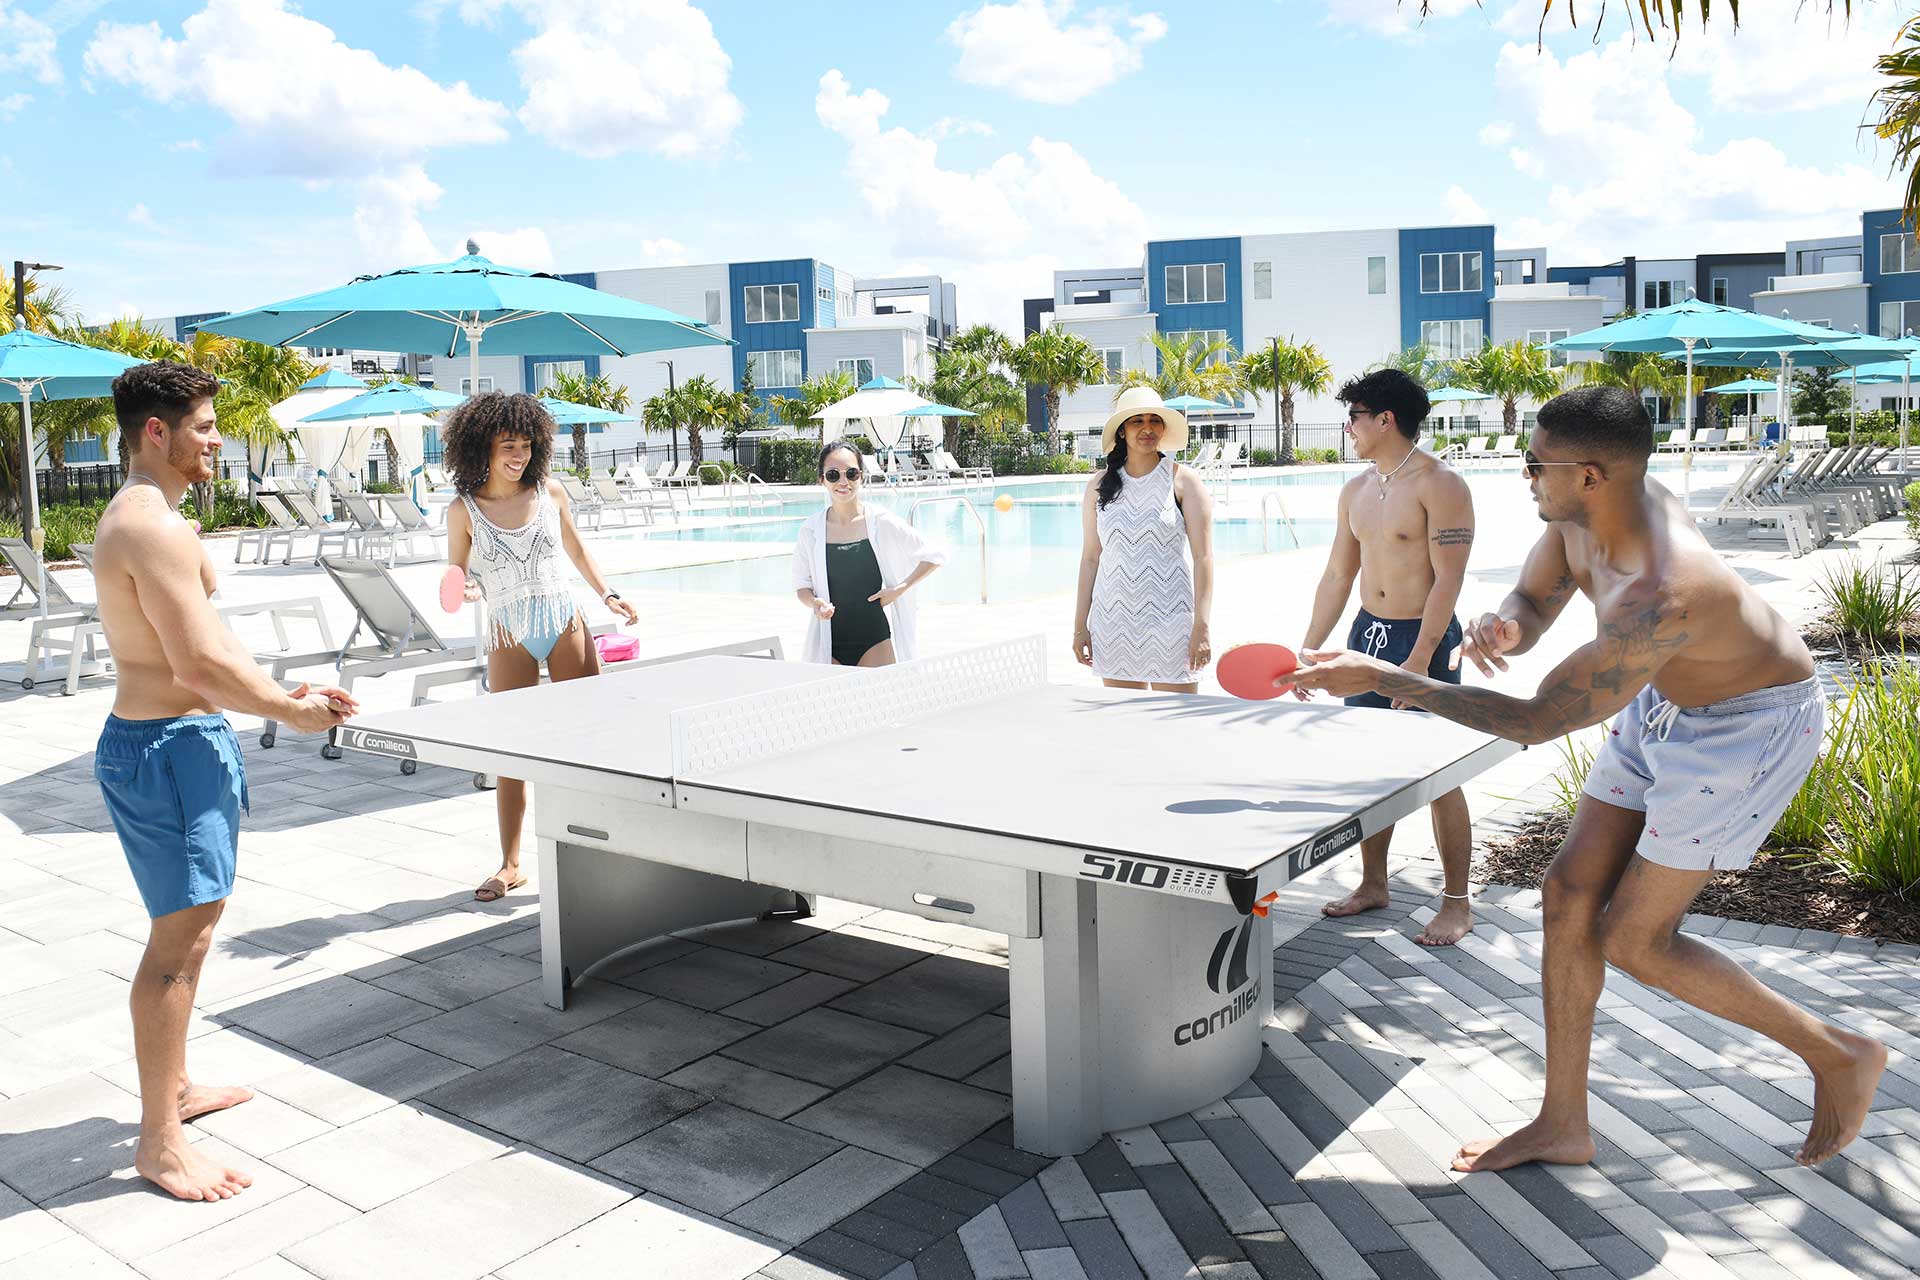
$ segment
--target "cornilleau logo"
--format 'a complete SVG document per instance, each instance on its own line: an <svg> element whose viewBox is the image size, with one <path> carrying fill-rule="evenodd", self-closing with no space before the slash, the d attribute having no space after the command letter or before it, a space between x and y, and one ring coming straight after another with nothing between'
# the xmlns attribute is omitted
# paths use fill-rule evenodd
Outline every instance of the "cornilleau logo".
<svg viewBox="0 0 1920 1280"><path fill-rule="evenodd" d="M410 740L385 736L360 730L350 730L347 745L359 750L410 759L416 758L416 748Z"/></svg>
<svg viewBox="0 0 1920 1280"><path fill-rule="evenodd" d="M1228 1003L1200 1017L1175 1025L1172 1040L1178 1046L1190 1045L1250 1014L1259 1004L1262 988L1258 981L1249 982L1248 959L1253 919L1250 915L1221 934L1212 951L1207 970L1207 985L1216 993L1230 995Z"/></svg>

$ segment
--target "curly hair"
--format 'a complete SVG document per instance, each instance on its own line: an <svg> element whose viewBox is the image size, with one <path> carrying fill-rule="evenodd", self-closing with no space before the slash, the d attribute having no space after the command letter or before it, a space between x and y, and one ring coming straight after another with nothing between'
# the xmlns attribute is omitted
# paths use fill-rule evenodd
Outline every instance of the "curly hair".
<svg viewBox="0 0 1920 1280"><path fill-rule="evenodd" d="M487 481L495 441L504 436L529 438L533 454L520 479L524 487L542 486L548 477L555 431L554 420L538 398L528 394L496 392L485 392L464 402L449 414L442 428L443 460L458 493L471 495Z"/></svg>
<svg viewBox="0 0 1920 1280"><path fill-rule="evenodd" d="M157 417L173 428L200 401L212 398L219 392L220 384L215 375L180 362L159 360L130 367L114 379L111 386L116 421L123 438L140 434L149 418Z"/></svg>

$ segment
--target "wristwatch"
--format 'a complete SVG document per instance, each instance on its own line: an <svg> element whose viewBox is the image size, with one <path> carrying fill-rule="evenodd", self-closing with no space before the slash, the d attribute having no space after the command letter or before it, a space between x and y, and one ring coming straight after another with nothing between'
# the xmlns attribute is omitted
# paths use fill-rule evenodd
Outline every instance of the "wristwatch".
<svg viewBox="0 0 1920 1280"><path fill-rule="evenodd" d="M603 603L608 603L624 599L617 591L609 590L602 597Z"/></svg>

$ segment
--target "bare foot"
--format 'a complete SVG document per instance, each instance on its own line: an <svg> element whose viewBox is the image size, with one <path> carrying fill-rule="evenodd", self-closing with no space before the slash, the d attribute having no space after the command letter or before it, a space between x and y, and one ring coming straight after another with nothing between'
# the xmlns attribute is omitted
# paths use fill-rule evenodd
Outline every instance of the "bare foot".
<svg viewBox="0 0 1920 1280"><path fill-rule="evenodd" d="M136 1149L135 1172L177 1198L193 1201L223 1200L235 1196L252 1183L249 1176L229 1168L194 1149L183 1136L155 1142L140 1141Z"/></svg>
<svg viewBox="0 0 1920 1280"><path fill-rule="evenodd" d="M1387 891L1383 889L1372 889L1362 886L1343 898L1323 905L1323 914L1330 917L1343 917L1387 907L1390 901Z"/></svg>
<svg viewBox="0 0 1920 1280"><path fill-rule="evenodd" d="M1858 1135L1875 1095L1876 1087L1887 1061L1887 1049L1876 1040L1852 1033L1835 1031L1836 1036L1851 1053L1851 1063L1839 1068L1813 1069L1816 1085L1813 1117L1807 1140L1795 1158L1802 1166L1814 1166L1839 1153Z"/></svg>
<svg viewBox="0 0 1920 1280"><path fill-rule="evenodd" d="M1445 899L1441 908L1414 941L1428 947L1454 946L1472 927L1472 915L1469 901L1462 899Z"/></svg>
<svg viewBox="0 0 1920 1280"><path fill-rule="evenodd" d="M1594 1158L1597 1148L1584 1124L1577 1129L1550 1128L1538 1120L1503 1138L1478 1140L1464 1145L1451 1163L1453 1170L1462 1172L1502 1170L1530 1162L1585 1164Z"/></svg>
<svg viewBox="0 0 1920 1280"><path fill-rule="evenodd" d="M182 1124L204 1115L244 1103L254 1097L254 1092L245 1086L203 1086L189 1084L182 1092L179 1104L179 1117Z"/></svg>

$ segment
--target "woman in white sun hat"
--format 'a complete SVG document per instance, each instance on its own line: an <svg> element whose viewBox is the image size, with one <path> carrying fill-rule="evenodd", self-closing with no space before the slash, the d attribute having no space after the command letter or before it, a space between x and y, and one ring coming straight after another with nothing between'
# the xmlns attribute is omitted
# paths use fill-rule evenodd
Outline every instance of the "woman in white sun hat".
<svg viewBox="0 0 1920 1280"><path fill-rule="evenodd" d="M1121 393L1102 433L1107 466L1094 477L1083 496L1083 546L1072 647L1077 661L1092 667L1108 686L1192 693L1198 690L1199 671L1211 662L1209 619L1213 579L1210 496L1196 474L1170 457L1186 445L1188 433L1184 415L1167 408L1153 388L1135 387Z"/></svg>

